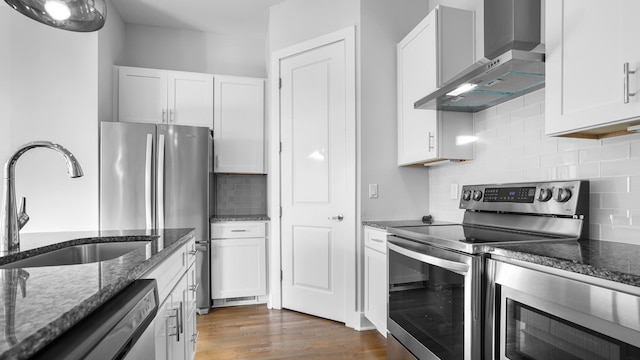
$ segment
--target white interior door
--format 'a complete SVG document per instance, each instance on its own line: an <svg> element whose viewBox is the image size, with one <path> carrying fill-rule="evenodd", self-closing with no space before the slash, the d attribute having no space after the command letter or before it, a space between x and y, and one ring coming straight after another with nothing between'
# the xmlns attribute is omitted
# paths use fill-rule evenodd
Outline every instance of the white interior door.
<svg viewBox="0 0 640 360"><path fill-rule="evenodd" d="M345 322L345 261L350 225L355 219L341 219L355 200L348 197L348 157L347 118L345 41L338 41L282 60L279 67L282 83L280 98L282 152L281 156L282 254L282 305L286 308L342 322Z"/></svg>

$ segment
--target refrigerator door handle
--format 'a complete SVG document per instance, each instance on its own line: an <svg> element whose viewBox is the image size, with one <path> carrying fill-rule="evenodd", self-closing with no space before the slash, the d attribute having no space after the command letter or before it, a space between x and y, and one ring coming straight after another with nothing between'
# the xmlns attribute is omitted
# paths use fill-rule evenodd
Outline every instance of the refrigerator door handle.
<svg viewBox="0 0 640 360"><path fill-rule="evenodd" d="M153 140L153 134L147 134L146 148L145 161L145 213L146 229L153 229L152 197L152 162Z"/></svg>
<svg viewBox="0 0 640 360"><path fill-rule="evenodd" d="M157 177L157 199L158 215L157 217L158 229L164 229L164 217L165 213L164 204L164 193L165 151L165 135L161 133L158 137L158 154Z"/></svg>

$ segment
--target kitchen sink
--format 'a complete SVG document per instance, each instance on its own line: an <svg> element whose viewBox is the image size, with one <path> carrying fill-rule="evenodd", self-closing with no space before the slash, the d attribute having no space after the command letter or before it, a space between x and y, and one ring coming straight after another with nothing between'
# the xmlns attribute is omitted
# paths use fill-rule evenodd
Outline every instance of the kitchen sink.
<svg viewBox="0 0 640 360"><path fill-rule="evenodd" d="M134 241L132 242L110 242L83 244L70 246L12 262L0 266L0 269L5 269L31 267L70 265L92 263L113 259L121 256L150 244L150 241Z"/></svg>

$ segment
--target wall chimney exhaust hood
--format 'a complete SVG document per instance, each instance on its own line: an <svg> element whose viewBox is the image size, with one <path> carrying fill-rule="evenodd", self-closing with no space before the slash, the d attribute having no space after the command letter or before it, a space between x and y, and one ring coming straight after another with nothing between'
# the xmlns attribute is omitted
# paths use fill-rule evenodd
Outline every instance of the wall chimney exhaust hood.
<svg viewBox="0 0 640 360"><path fill-rule="evenodd" d="M418 109L431 109L464 112L477 112L544 87L545 70L544 53L537 52L544 46L540 43L541 17L541 0L484 0L484 59L475 63L434 92L415 102L414 107Z"/></svg>

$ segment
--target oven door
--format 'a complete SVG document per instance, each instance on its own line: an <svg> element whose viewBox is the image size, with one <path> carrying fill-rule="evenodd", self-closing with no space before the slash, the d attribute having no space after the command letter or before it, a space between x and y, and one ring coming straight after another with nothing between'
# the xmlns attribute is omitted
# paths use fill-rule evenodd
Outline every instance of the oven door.
<svg viewBox="0 0 640 360"><path fill-rule="evenodd" d="M481 319L481 277L483 260L480 256L472 256L438 248L393 236L388 236L388 332L418 359L465 360L478 359L481 351L480 341Z"/></svg>
<svg viewBox="0 0 640 360"><path fill-rule="evenodd" d="M490 279L488 293L493 293L495 301L489 308L488 314L496 314L486 322L492 322L495 326L492 359L563 360L623 360L640 359L640 294L632 294L540 271L493 260L487 260L487 269Z"/></svg>

